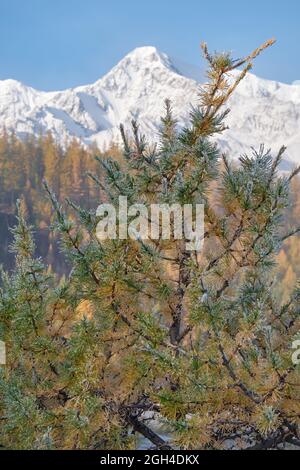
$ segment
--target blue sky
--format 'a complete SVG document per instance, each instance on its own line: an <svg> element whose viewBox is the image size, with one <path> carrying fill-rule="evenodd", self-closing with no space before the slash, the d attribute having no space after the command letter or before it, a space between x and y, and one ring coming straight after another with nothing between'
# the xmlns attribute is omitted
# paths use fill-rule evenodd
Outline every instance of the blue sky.
<svg viewBox="0 0 300 470"><path fill-rule="evenodd" d="M260 76L289 83L300 78L300 0L251 0L216 0L212 1L192 0L35 0L0 0L0 79L13 78L39 89L54 90L93 82L99 78L121 59L128 52L138 46L153 45L162 51L202 68L203 64L199 51L199 43L206 40L211 50L230 50L238 57L248 52L267 39L276 36L277 44L257 60L254 72Z"/></svg>

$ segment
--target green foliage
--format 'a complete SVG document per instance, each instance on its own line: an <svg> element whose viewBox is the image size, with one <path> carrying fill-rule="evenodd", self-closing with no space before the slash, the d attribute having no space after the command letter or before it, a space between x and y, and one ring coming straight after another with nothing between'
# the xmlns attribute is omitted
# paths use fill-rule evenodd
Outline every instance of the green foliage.
<svg viewBox="0 0 300 470"><path fill-rule="evenodd" d="M61 237L61 247L72 268L69 276L59 282L35 257L31 232L26 223L22 205L18 204L18 220L12 249L16 256L16 268L11 275L3 273L0 295L0 333L7 346L7 365L1 369L0 394L0 443L4 448L127 449L136 447L140 436L149 439L156 448L220 449L230 442L239 447L274 448L289 441L298 442L299 412L299 367L292 363L291 344L299 329L299 288L286 303L278 301L274 264L275 257L283 241L298 232L297 227L282 236L282 216L288 205L291 181L298 171L287 177L277 177L277 170L284 148L275 159L262 147L249 156L242 156L238 165L231 164L210 138L225 129L224 119L228 112L223 107L250 67L250 63L268 43L243 60L234 62L228 54L210 55L204 45L204 52L209 64L209 82L201 91L199 105L191 110L190 126L180 130L172 114L171 104L167 100L159 144L153 149L139 133L137 123L132 123L132 140L128 141L123 126L124 162L98 159L101 176L90 173L91 180L110 202L115 203L120 195L127 195L131 203L205 203L205 245L201 254L187 252L183 240L136 241L131 239L99 241L95 233L97 218L94 211L80 207L78 199L67 199L68 213L51 188L51 177L45 188L55 214L55 229ZM172 435L167 443L152 427L151 416ZM80 186L82 150L78 149L75 160L75 182ZM245 67L239 75L230 73L239 66ZM58 191L67 191L68 182Z"/></svg>

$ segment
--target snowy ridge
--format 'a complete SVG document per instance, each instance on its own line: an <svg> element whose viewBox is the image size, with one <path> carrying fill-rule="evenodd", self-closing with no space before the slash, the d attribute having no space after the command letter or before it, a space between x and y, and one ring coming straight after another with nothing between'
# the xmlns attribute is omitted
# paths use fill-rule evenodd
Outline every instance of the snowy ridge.
<svg viewBox="0 0 300 470"><path fill-rule="evenodd" d="M0 127L15 131L18 136L23 137L29 134L45 133L50 131L61 144L74 137L78 138L85 144L96 142L101 149L108 147L111 143L120 141L119 128L120 122L129 127L132 119L138 119L141 130L153 142L156 138L165 99L170 98L180 126L186 125L191 105L197 103L198 89L201 73L194 67L189 67L183 62L174 61L153 47L142 47L134 50L116 65L109 73L93 84L57 92L40 92L13 80L0 81ZM231 112L227 120L230 129L224 132L218 139L224 149L235 159L251 147L264 143L276 152L282 144L288 146L287 161L300 163L300 82L296 81L292 85L261 79L250 73L239 86L230 101Z"/></svg>

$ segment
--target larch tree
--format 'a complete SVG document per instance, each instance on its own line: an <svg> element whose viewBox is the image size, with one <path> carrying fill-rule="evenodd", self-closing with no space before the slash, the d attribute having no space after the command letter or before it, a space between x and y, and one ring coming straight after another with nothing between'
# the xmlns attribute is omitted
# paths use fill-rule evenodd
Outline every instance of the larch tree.
<svg viewBox="0 0 300 470"><path fill-rule="evenodd" d="M75 214L71 219L47 184L46 189L56 214L55 230L60 233L62 250L72 267L70 275L58 283L34 254L34 242L20 203L18 224L14 231L15 240L12 248L16 256L16 268L12 274L3 273L0 295L0 337L6 344L7 364L0 369L0 443L4 448L49 449L135 449L141 436L157 449L220 449L226 447L262 449L275 448L291 443L299 447L299 367L292 359L292 344L299 336L299 309L300 289L296 286L288 302L283 304L276 294L274 259L284 240L298 232L298 226L282 236L281 219L288 207L290 183L298 170L287 176L280 176L277 171L285 149L281 149L274 159L262 146L251 155L241 156L238 166L221 152L213 137L225 130L226 103L251 66L252 62L273 41L269 41L244 59L235 61L227 54L210 54L204 44L203 51L208 63L208 82L200 89L199 102L191 111L189 126L179 130L169 100L162 120L160 140L156 146L148 145L134 121L130 139L122 126L125 163L121 165L114 160L99 159L99 174L90 174L91 178L118 210L120 196L126 196L129 204L181 204L204 204L205 225L203 250L199 253L187 250L185 240L132 238L99 240L96 230L99 219L95 210L86 211L68 199L67 205ZM163 438L157 427L158 423L168 430L170 439Z"/></svg>

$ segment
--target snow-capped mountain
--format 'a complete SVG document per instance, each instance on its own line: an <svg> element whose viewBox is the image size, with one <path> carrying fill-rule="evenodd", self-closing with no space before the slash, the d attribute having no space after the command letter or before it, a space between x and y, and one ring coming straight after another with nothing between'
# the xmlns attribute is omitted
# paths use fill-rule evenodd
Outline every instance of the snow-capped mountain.
<svg viewBox="0 0 300 470"><path fill-rule="evenodd" d="M57 92L40 92L13 80L0 81L0 127L15 131L20 137L50 131L63 144L70 138L76 137L86 144L96 142L102 150L111 143L120 141L119 126L121 122L129 128L132 119L138 119L141 130L153 142L156 138L165 99L170 98L180 125L187 125L191 105L197 104L199 84L202 75L197 69L173 60L153 47L143 47L136 49L119 62L110 72L93 84ZM250 73L239 86L230 101L231 112L226 122L230 128L220 136L219 141L224 149L234 158L263 142L276 152L283 143L288 147L287 158L289 162L300 162L300 82L295 82L291 85L265 80Z"/></svg>

